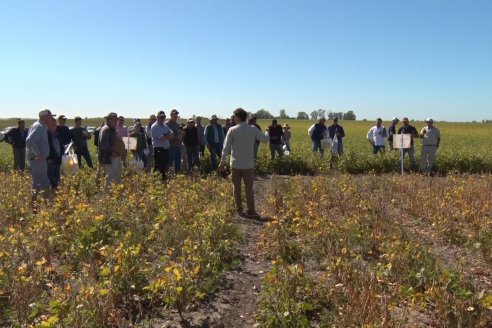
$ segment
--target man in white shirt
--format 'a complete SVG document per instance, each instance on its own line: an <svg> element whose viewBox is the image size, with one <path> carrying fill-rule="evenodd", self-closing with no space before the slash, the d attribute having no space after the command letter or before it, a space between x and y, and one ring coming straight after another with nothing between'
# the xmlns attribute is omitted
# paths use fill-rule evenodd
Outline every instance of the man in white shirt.
<svg viewBox="0 0 492 328"><path fill-rule="evenodd" d="M376 126L373 127L368 131L367 136L368 141L370 142L373 148L373 154L376 154L375 155L379 152L384 152L385 148L385 140L388 136L388 135L386 128L382 125L382 119L378 118L376 122Z"/></svg>
<svg viewBox="0 0 492 328"><path fill-rule="evenodd" d="M234 118L236 125L230 128L225 138L224 147L222 153L221 160L218 170L223 172L226 158L230 154L230 162L232 174L233 192L238 215L243 215L243 207L241 197L241 180L243 180L245 186L247 205L248 210L246 216L252 218L260 218L255 210L253 186L255 174L254 147L255 141L259 141L265 143L269 141L269 137L253 126L248 125L246 121L247 117L247 113L243 108L239 108L234 111Z"/></svg>

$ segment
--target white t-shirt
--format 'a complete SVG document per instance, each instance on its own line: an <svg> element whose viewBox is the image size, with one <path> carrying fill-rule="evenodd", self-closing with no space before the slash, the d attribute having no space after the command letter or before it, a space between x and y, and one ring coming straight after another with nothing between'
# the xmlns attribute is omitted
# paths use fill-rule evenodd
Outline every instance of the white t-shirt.
<svg viewBox="0 0 492 328"><path fill-rule="evenodd" d="M376 146L385 146L385 140L383 139L388 137L387 133L387 129L382 125L378 128L379 127L375 126L370 129L367 134L367 139L373 141Z"/></svg>

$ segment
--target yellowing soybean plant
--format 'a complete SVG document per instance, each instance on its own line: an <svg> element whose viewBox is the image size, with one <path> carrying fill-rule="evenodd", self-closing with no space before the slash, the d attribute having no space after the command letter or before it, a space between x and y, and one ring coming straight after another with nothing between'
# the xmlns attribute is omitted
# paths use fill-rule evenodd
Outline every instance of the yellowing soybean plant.
<svg viewBox="0 0 492 328"><path fill-rule="evenodd" d="M334 160L331 170L328 156L321 158L311 151L307 129L313 122L287 119L293 135L291 155L270 162L268 145L261 145L257 164L256 203L266 222L240 218L235 215L230 182L215 175L174 177L164 186L154 174L125 170L122 183L108 192L102 192L92 170L84 168L71 178L65 178L52 201L41 205L36 214L30 209L29 174L13 173L11 147L0 142L0 184L3 188L0 206L0 327L179 327L188 323L196 326L277 327L489 327L492 320L492 178L491 125L475 123L435 123L441 129L442 141L438 154L436 177L425 177L414 173L398 174L396 151L374 156L365 137L373 122L340 122L346 133L344 157ZM100 119L86 121L89 126L98 126ZM421 144L416 140L416 157L418 162ZM259 121L264 130L270 121ZM420 131L422 122L412 122ZM203 165L209 167L207 154ZM1 122L5 127L13 122Z"/></svg>

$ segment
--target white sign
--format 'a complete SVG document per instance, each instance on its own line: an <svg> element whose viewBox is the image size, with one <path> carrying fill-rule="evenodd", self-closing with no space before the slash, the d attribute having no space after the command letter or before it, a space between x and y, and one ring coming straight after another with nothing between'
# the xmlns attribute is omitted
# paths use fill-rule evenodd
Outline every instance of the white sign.
<svg viewBox="0 0 492 328"><path fill-rule="evenodd" d="M125 145L125 148L128 150L136 150L137 146L137 138L135 137L122 137L122 139Z"/></svg>
<svg viewBox="0 0 492 328"><path fill-rule="evenodd" d="M393 137L393 147L396 148L401 148L405 149L407 148L411 148L411 134L394 134Z"/></svg>

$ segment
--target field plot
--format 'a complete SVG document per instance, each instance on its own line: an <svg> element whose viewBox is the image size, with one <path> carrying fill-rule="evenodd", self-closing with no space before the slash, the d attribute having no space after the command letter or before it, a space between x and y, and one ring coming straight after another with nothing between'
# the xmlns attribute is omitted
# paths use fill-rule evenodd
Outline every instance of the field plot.
<svg viewBox="0 0 492 328"><path fill-rule="evenodd" d="M489 327L492 320L492 188L490 143L492 139L490 124L438 123L443 138L437 164L439 176L431 178L412 173L397 175L397 156L394 151L374 157L365 136L371 122L341 122L346 132L345 155L329 170L329 156L321 158L310 150L307 128L313 122L289 120L293 134L292 155L270 162L268 146L261 145L257 172L273 174L256 181L257 207L269 222L255 222L234 216L230 182L212 175L204 177L177 176L164 186L156 175L125 171L122 184L107 193L100 191L94 171L85 167L70 179L64 179L52 204L43 204L36 215L30 210L29 175L11 172L12 156L10 146L0 142L0 184L3 188L0 208L0 327L180 327L187 320L195 326L268 327ZM416 142L416 158L420 151L420 141ZM260 121L264 130L269 121Z"/></svg>

